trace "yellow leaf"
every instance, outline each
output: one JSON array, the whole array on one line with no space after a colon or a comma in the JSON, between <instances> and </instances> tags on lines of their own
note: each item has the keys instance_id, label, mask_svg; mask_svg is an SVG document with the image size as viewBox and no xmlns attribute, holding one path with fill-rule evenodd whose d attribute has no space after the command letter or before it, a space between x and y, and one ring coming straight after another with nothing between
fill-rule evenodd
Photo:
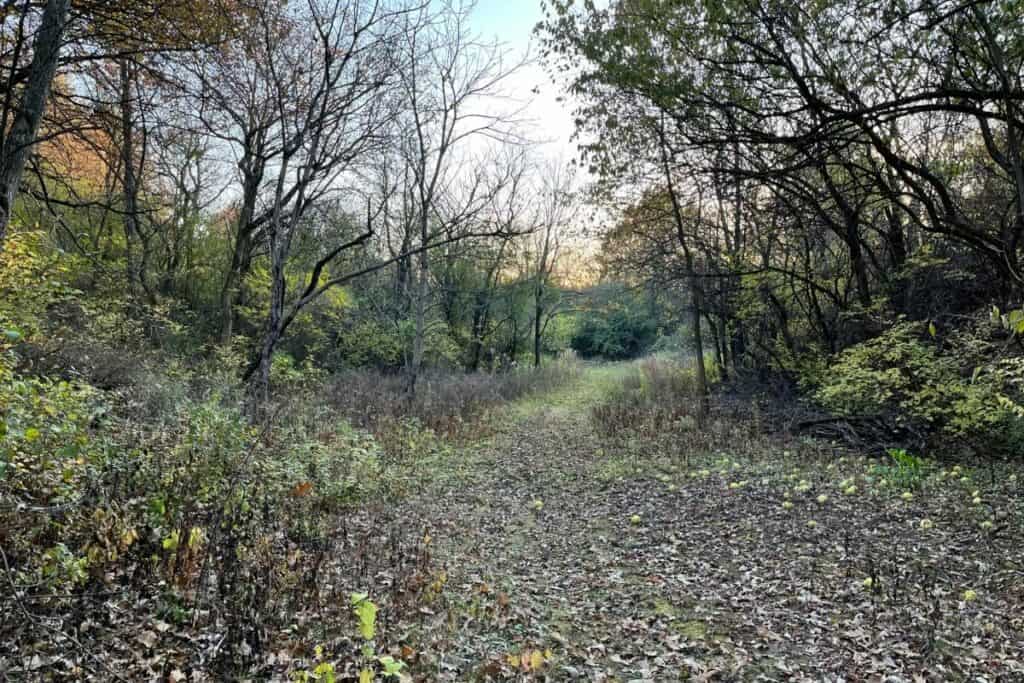
<instances>
[{"instance_id":1,"label":"yellow leaf","mask_svg":"<svg viewBox=\"0 0 1024 683\"><path fill-rule=\"evenodd\" d=\"M538 650L533 650L530 657L530 668L535 671L540 669L544 663L544 659L542 653Z\"/></svg>"},{"instance_id":2,"label":"yellow leaf","mask_svg":"<svg viewBox=\"0 0 1024 683\"><path fill-rule=\"evenodd\" d=\"M359 683L373 683L374 677L373 672L369 669L364 669L360 671L359 679Z\"/></svg>"},{"instance_id":3,"label":"yellow leaf","mask_svg":"<svg viewBox=\"0 0 1024 683\"><path fill-rule=\"evenodd\" d=\"M121 545L124 549L130 547L138 537L137 533L134 528L129 527L122 532L121 539Z\"/></svg>"}]
</instances>

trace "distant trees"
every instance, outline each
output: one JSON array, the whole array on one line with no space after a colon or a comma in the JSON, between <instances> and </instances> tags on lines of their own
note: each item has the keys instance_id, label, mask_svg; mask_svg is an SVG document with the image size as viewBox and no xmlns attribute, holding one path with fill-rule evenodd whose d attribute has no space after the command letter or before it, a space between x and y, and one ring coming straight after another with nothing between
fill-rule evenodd
<instances>
[{"instance_id":1,"label":"distant trees","mask_svg":"<svg viewBox=\"0 0 1024 683\"><path fill-rule=\"evenodd\" d=\"M407 171L400 178L399 192L408 199L402 242L415 250L401 271L413 318L414 330L406 366L409 393L413 393L423 365L431 294L431 269L428 251L435 245L450 247L466 238L509 235L519 227L515 221L517 190L524 170L520 158L503 154L504 144L518 141L513 113L497 105L504 92L504 83L519 65L506 63L507 57L500 45L482 43L471 34L467 23L472 4L459 3L438 12L428 6L407 17L407 26L396 47L394 68L398 93L403 102L391 132L397 158ZM501 215L506 208L513 213L513 221Z\"/></svg>"},{"instance_id":2,"label":"distant trees","mask_svg":"<svg viewBox=\"0 0 1024 683\"><path fill-rule=\"evenodd\" d=\"M587 292L577 314L578 320L571 341L571 347L584 358L596 358L610 360L620 360L636 358L650 351L658 338L660 311L652 309L652 299L621 284L605 283Z\"/></svg>"},{"instance_id":3,"label":"distant trees","mask_svg":"<svg viewBox=\"0 0 1024 683\"><path fill-rule=\"evenodd\" d=\"M564 301L561 290L553 285L566 241L570 238L578 220L581 204L574 183L573 168L551 163L541 176L541 185L538 191L535 227L526 253L527 265L532 291L533 365L538 368L541 363L543 338L548 325L560 311Z\"/></svg>"}]
</instances>

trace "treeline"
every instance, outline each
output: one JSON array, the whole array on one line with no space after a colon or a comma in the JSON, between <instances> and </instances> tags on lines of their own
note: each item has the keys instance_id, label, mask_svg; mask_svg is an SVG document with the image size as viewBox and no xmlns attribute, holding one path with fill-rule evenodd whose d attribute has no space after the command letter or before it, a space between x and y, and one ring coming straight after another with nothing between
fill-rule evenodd
<instances>
[{"instance_id":1,"label":"treeline","mask_svg":"<svg viewBox=\"0 0 1024 683\"><path fill-rule=\"evenodd\" d=\"M549 161L524 120L525 94L512 91L510 80L525 63L498 43L485 41L470 30L471 3L224 0L216 2L82 3L56 1L4 3L0 66L5 87L2 127L4 200L0 228L5 254L3 327L22 342L38 327L37 341L56 336L54 306L87 303L124 316L124 326L143 325L152 340L183 353L212 348L229 355L257 401L266 401L273 371L306 365L330 371L355 366L404 371L410 394L429 365L471 370L533 363L568 346L564 265L578 220L579 201L571 166ZM88 342L67 338L60 353L86 355L68 347ZM94 328L95 314L81 317Z\"/></svg>"},{"instance_id":2,"label":"treeline","mask_svg":"<svg viewBox=\"0 0 1024 683\"><path fill-rule=\"evenodd\" d=\"M900 443L922 448L961 445L1021 453L1022 437L1024 244L1024 28L1019 1L832 0L813 3L766 0L616 0L606 7L551 0L540 28L549 65L578 99L577 123L587 161L619 218L604 240L605 257L625 278L676 290L688 297L694 348L714 359L724 377L752 372L788 375L828 415L812 414L797 424L874 447Z\"/></svg>"}]
</instances>

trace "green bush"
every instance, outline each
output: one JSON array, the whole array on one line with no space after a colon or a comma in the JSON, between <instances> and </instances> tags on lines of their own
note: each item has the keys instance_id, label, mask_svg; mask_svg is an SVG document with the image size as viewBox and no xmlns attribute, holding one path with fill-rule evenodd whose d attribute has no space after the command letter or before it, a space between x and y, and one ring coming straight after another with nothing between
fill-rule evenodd
<instances>
[{"instance_id":1,"label":"green bush","mask_svg":"<svg viewBox=\"0 0 1024 683\"><path fill-rule=\"evenodd\" d=\"M652 346L657 338L658 330L657 321L648 316L642 309L624 304L618 303L586 312L580 315L577 328L570 342L571 348L585 358L599 357L612 360L636 358L642 355Z\"/></svg>"},{"instance_id":2,"label":"green bush","mask_svg":"<svg viewBox=\"0 0 1024 683\"><path fill-rule=\"evenodd\" d=\"M0 426L0 487L5 499L40 506L68 501L79 492L90 467L95 464L99 455L90 448L89 424L99 405L91 388L75 386L65 381L22 377L14 374L0 360L0 383L5 389L0 395L0 412L3 416Z\"/></svg>"},{"instance_id":3,"label":"green bush","mask_svg":"<svg viewBox=\"0 0 1024 683\"><path fill-rule=\"evenodd\" d=\"M403 348L403 339L397 327L386 322L369 318L359 318L346 323L338 333L337 344L332 356L338 359L334 364L339 367L346 365L353 367L372 367L380 369L398 369L404 361Z\"/></svg>"},{"instance_id":4,"label":"green bush","mask_svg":"<svg viewBox=\"0 0 1024 683\"><path fill-rule=\"evenodd\" d=\"M892 487L900 489L917 489L921 487L927 471L927 463L921 458L903 449L889 448L887 452L891 462L875 464L871 470L874 475L884 478Z\"/></svg>"},{"instance_id":5,"label":"green bush","mask_svg":"<svg viewBox=\"0 0 1024 683\"><path fill-rule=\"evenodd\" d=\"M983 331L965 331L939 343L926 325L918 323L899 323L878 337L849 348L839 354L826 367L819 364L814 375L804 375L805 384L810 386L817 401L832 413L847 417L882 417L895 422L907 422L925 432L943 438L952 437L979 441L990 447L1013 448L1024 445L1020 439L1022 415L1020 397L1024 382L1024 359L1017 357L998 359Z\"/></svg>"}]
</instances>

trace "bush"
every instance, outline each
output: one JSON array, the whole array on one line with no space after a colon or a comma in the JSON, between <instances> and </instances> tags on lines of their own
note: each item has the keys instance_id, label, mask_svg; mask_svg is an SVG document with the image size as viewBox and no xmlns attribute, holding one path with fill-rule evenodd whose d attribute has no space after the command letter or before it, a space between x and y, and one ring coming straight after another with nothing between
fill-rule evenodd
<instances>
[{"instance_id":1,"label":"bush","mask_svg":"<svg viewBox=\"0 0 1024 683\"><path fill-rule=\"evenodd\" d=\"M578 326L570 342L571 348L585 358L603 358L611 360L618 360L636 358L644 354L654 343L658 334L658 322L648 315L643 306L634 305L629 302L615 302L609 305L584 312L578 319Z\"/></svg>"},{"instance_id":2,"label":"bush","mask_svg":"<svg viewBox=\"0 0 1024 683\"><path fill-rule=\"evenodd\" d=\"M42 333L47 325L46 318L50 309L68 301L75 301L81 293L68 285L69 269L64 259L44 256L46 236L39 231L20 231L12 229L0 253L0 333L7 344L33 338Z\"/></svg>"},{"instance_id":3,"label":"bush","mask_svg":"<svg viewBox=\"0 0 1024 683\"><path fill-rule=\"evenodd\" d=\"M338 337L336 347L332 353L331 359L336 367L370 367L395 370L402 366L404 359L403 351L405 347L402 336L396 326L371 318L360 318L342 327Z\"/></svg>"},{"instance_id":4,"label":"bush","mask_svg":"<svg viewBox=\"0 0 1024 683\"><path fill-rule=\"evenodd\" d=\"M903 423L934 441L952 438L977 442L986 446L1010 450L1024 447L1024 441L1020 441L1022 413L1019 407L1024 381L1024 357L998 358L991 336L994 331L986 326L961 331L940 344L922 323L899 323L878 337L846 349L815 374L803 378L816 400L829 411L843 417L875 417L884 419L895 426Z\"/></svg>"},{"instance_id":5,"label":"bush","mask_svg":"<svg viewBox=\"0 0 1024 683\"><path fill-rule=\"evenodd\" d=\"M904 449L891 448L886 451L891 462L887 463L883 462L875 464L871 469L872 474L882 477L894 488L906 490L920 488L927 474L928 464L923 459L908 452Z\"/></svg>"}]
</instances>

